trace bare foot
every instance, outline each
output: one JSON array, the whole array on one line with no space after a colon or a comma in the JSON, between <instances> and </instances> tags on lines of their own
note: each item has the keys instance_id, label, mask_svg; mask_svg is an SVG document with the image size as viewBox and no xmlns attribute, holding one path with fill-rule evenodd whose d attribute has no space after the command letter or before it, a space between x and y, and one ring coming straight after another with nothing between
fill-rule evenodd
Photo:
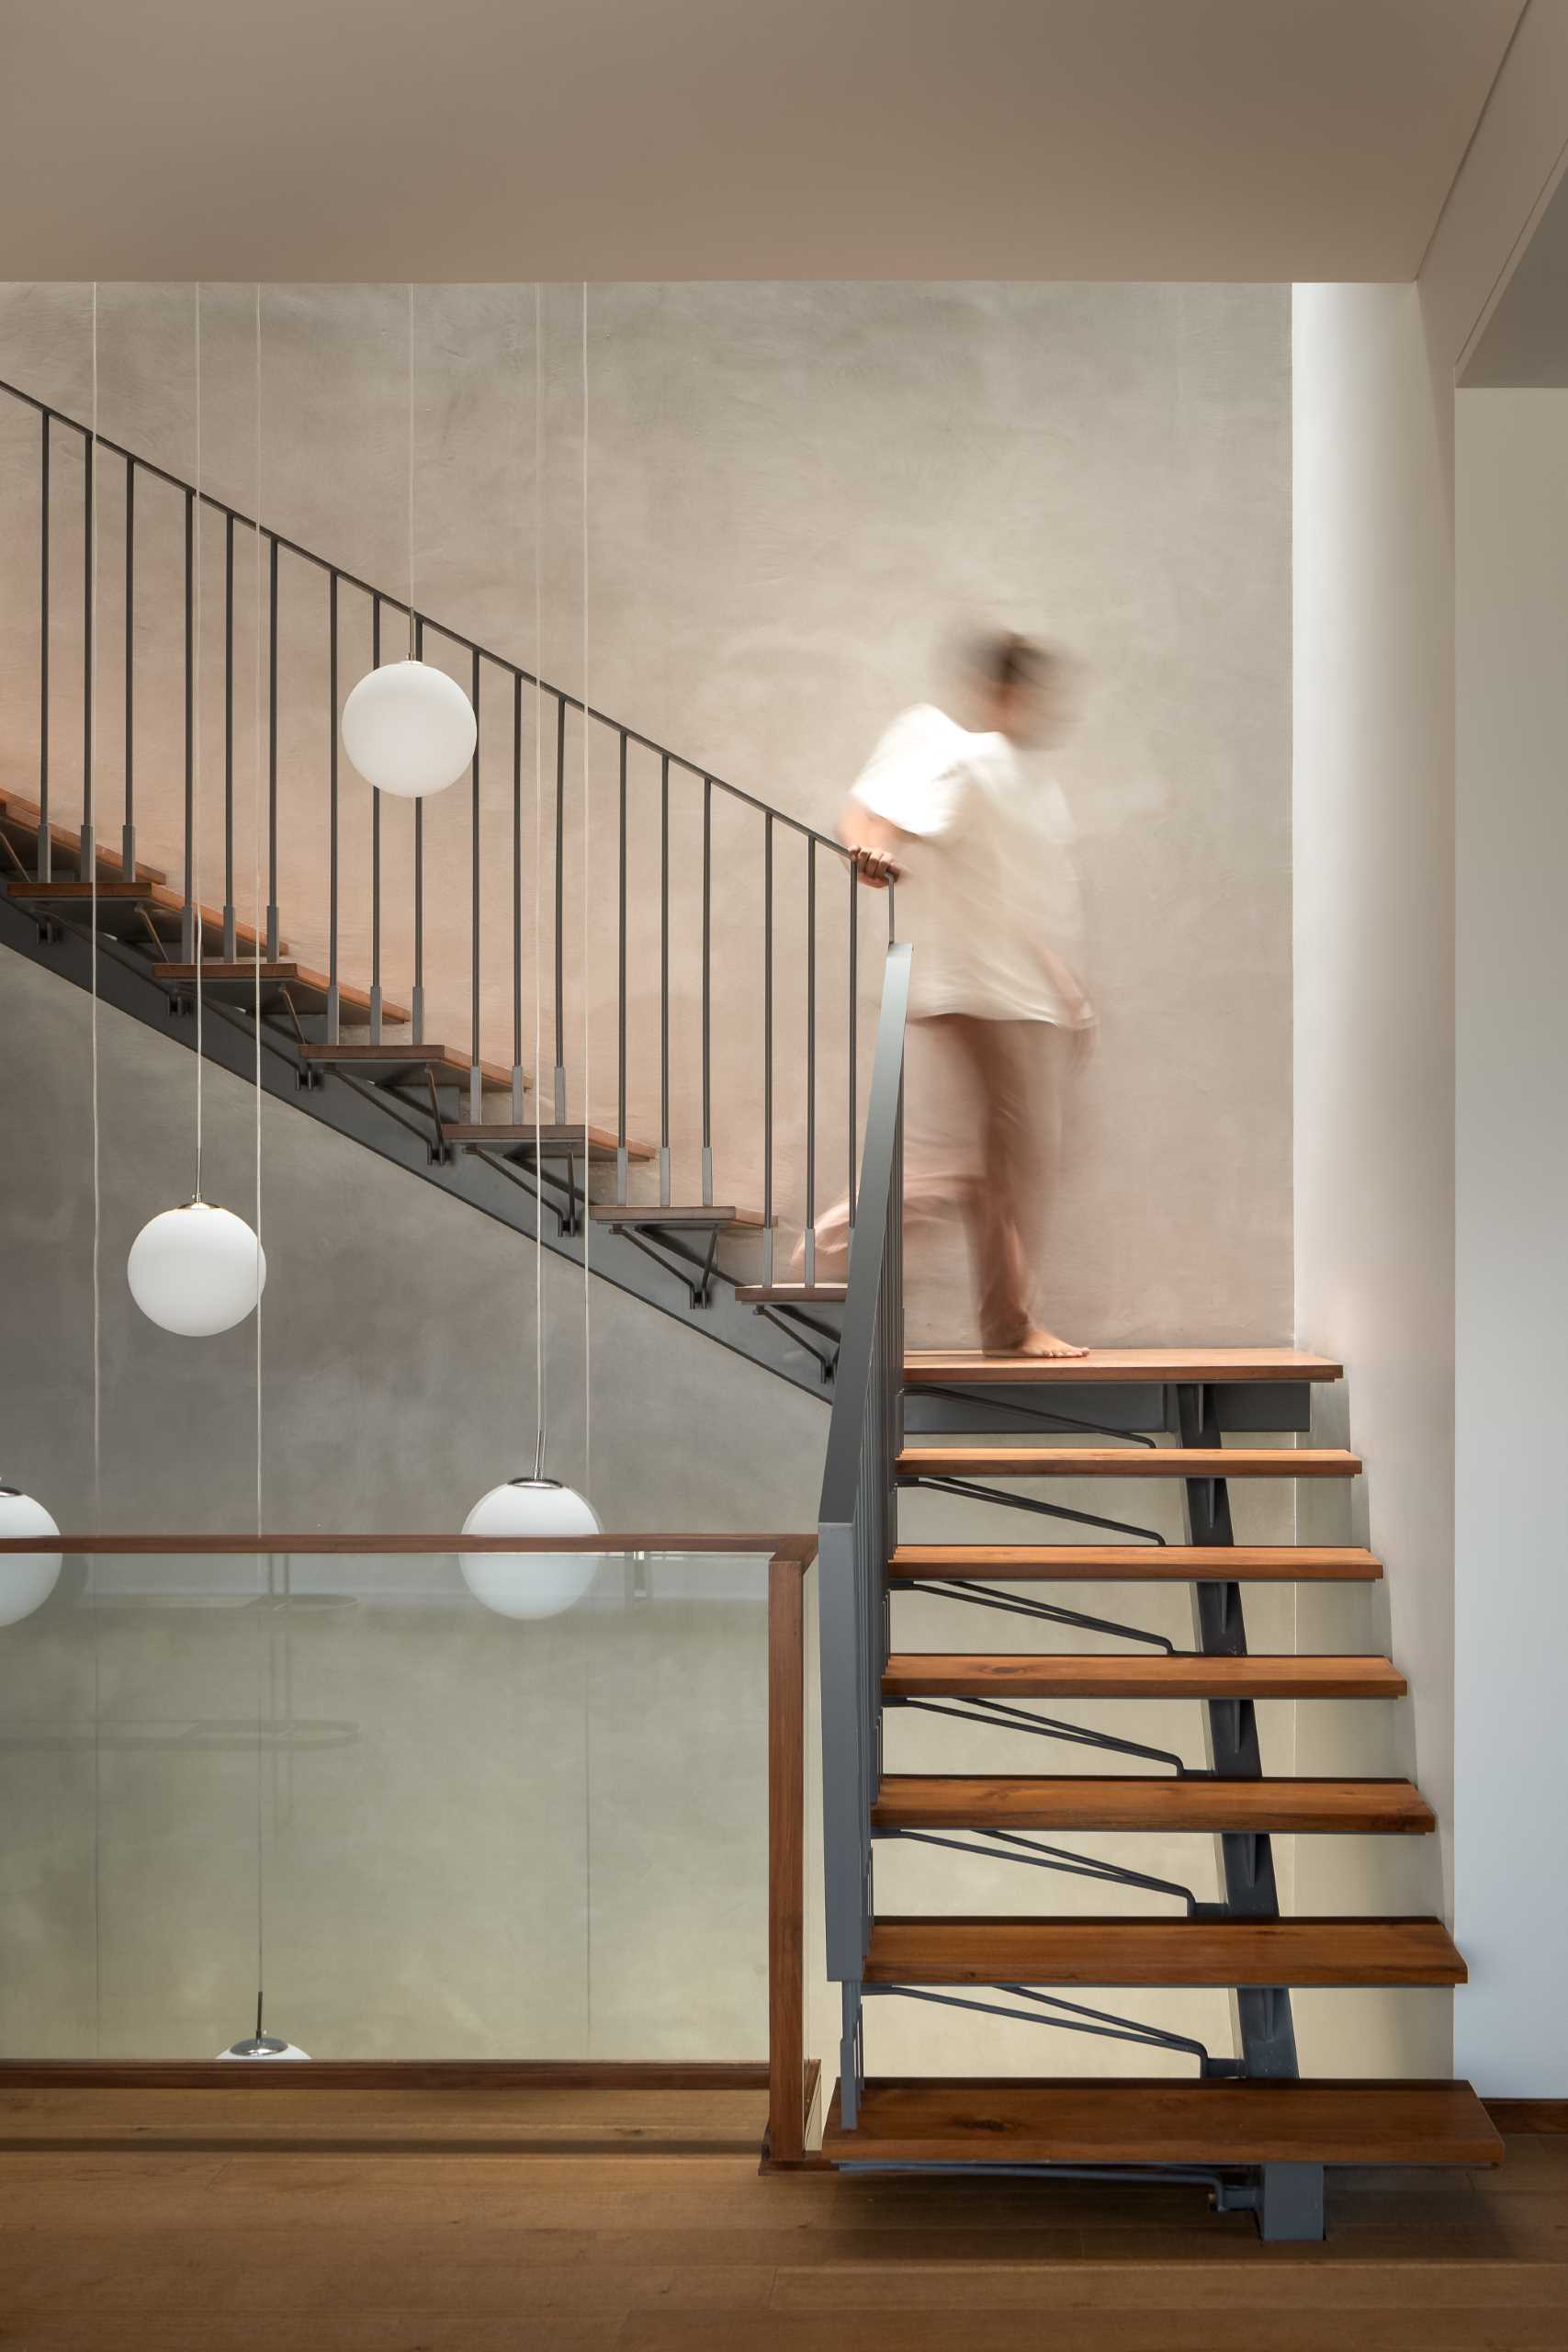
<instances>
[{"instance_id":1,"label":"bare foot","mask_svg":"<svg viewBox=\"0 0 1568 2352\"><path fill-rule=\"evenodd\" d=\"M1010 1351L1032 1357L1057 1359L1075 1359L1086 1357L1089 1351L1086 1347L1068 1341L1043 1327L1032 1326L1017 1347Z\"/></svg>"}]
</instances>

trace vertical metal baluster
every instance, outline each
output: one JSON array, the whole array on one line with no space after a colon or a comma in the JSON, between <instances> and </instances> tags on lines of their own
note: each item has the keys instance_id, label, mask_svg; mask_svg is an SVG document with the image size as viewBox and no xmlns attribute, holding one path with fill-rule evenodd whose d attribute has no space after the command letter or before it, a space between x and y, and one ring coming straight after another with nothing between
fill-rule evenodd
<instances>
[{"instance_id":1,"label":"vertical metal baluster","mask_svg":"<svg viewBox=\"0 0 1568 2352\"><path fill-rule=\"evenodd\" d=\"M414 805L413 879L413 984L411 1002L412 1043L420 1046L424 1040L423 910L424 857L423 798L417 798ZM422 617L413 616L414 660L423 661L424 626Z\"/></svg>"},{"instance_id":2,"label":"vertical metal baluster","mask_svg":"<svg viewBox=\"0 0 1568 2352\"><path fill-rule=\"evenodd\" d=\"M381 796L379 790L372 786L371 866L371 972L369 1042L374 1045L381 1043L383 1031L381 959ZM380 666L381 629L381 596L374 593L372 598L372 668Z\"/></svg>"},{"instance_id":3,"label":"vertical metal baluster","mask_svg":"<svg viewBox=\"0 0 1568 2352\"><path fill-rule=\"evenodd\" d=\"M623 1204L628 1198L629 1156L627 1135L627 1021L628 842L627 775L628 748L626 732L623 728L619 734L618 985L618 1116L616 1165L616 1200ZM585 1166L589 1148L585 1139Z\"/></svg>"},{"instance_id":4,"label":"vertical metal baluster","mask_svg":"<svg viewBox=\"0 0 1568 2352\"><path fill-rule=\"evenodd\" d=\"M83 685L83 808L78 870L84 879L91 876L96 865L94 772L94 684L95 653L94 573L96 438L89 431L84 442L84 571L83 601L84 659Z\"/></svg>"},{"instance_id":5,"label":"vertical metal baluster","mask_svg":"<svg viewBox=\"0 0 1568 2352\"><path fill-rule=\"evenodd\" d=\"M269 585L269 745L268 801L268 893L265 953L267 961L276 961L279 956L277 760L278 751L277 703L278 695L278 591L279 548L276 535L270 540Z\"/></svg>"},{"instance_id":6,"label":"vertical metal baluster","mask_svg":"<svg viewBox=\"0 0 1568 2352\"><path fill-rule=\"evenodd\" d=\"M660 1202L662 1206L671 1204L669 899L670 846L670 754L661 752L660 807Z\"/></svg>"},{"instance_id":7,"label":"vertical metal baluster","mask_svg":"<svg viewBox=\"0 0 1568 2352\"><path fill-rule=\"evenodd\" d=\"M481 1023L480 789L480 657L476 647L471 657L471 701L477 725L471 774L471 986L472 1045L469 1089L469 1118L477 1125L482 1117L482 1087L480 1037Z\"/></svg>"},{"instance_id":8,"label":"vertical metal baluster","mask_svg":"<svg viewBox=\"0 0 1568 2352\"><path fill-rule=\"evenodd\" d=\"M807 845L807 932L806 1174L805 1226L803 1238L804 1280L807 1286L814 1284L816 1266L815 1207L816 1196L816 1113L817 905L817 841L812 835Z\"/></svg>"},{"instance_id":9,"label":"vertical metal baluster","mask_svg":"<svg viewBox=\"0 0 1568 2352\"><path fill-rule=\"evenodd\" d=\"M702 865L702 963L701 1013L702 1105L701 1196L704 1206L713 1204L711 977L712 825L712 779L704 777Z\"/></svg>"},{"instance_id":10,"label":"vertical metal baluster","mask_svg":"<svg viewBox=\"0 0 1568 2352\"><path fill-rule=\"evenodd\" d=\"M564 1123L567 1116L567 1096L564 1060L565 1010L564 1000L564 842L566 703L564 695L558 694L555 863L555 1026L554 1115L557 1123Z\"/></svg>"},{"instance_id":11,"label":"vertical metal baluster","mask_svg":"<svg viewBox=\"0 0 1568 2352\"><path fill-rule=\"evenodd\" d=\"M39 822L37 845L37 879L46 882L51 878L51 844L50 806L50 645L51 417L47 410L42 416L40 469L40 646L39 667Z\"/></svg>"},{"instance_id":12,"label":"vertical metal baluster","mask_svg":"<svg viewBox=\"0 0 1568 2352\"><path fill-rule=\"evenodd\" d=\"M773 1203L774 1145L773 1138L773 989L774 968L773 936L773 817L771 811L764 818L763 1177L763 1283L772 1283L774 1268Z\"/></svg>"},{"instance_id":13,"label":"vertical metal baluster","mask_svg":"<svg viewBox=\"0 0 1568 2352\"><path fill-rule=\"evenodd\" d=\"M122 872L126 879L134 879L136 871L134 806L134 552L136 459L126 458L124 614L125 639L124 652L124 818L122 829Z\"/></svg>"},{"instance_id":14,"label":"vertical metal baluster","mask_svg":"<svg viewBox=\"0 0 1568 2352\"><path fill-rule=\"evenodd\" d=\"M513 1054L511 1098L513 1125L523 1124L525 1077L523 1066L522 890L522 703L523 673L513 673Z\"/></svg>"},{"instance_id":15,"label":"vertical metal baluster","mask_svg":"<svg viewBox=\"0 0 1568 2352\"><path fill-rule=\"evenodd\" d=\"M329 976L326 1031L328 1043L338 1044L341 1035L341 1010L339 955L340 906L340 718L339 706L340 616L339 574L334 568L329 573Z\"/></svg>"},{"instance_id":16,"label":"vertical metal baluster","mask_svg":"<svg viewBox=\"0 0 1568 2352\"><path fill-rule=\"evenodd\" d=\"M858 991L858 874L852 861L848 867L848 1094L847 1180L848 1225L852 1238L856 1209L857 1163Z\"/></svg>"},{"instance_id":17,"label":"vertical metal baluster","mask_svg":"<svg viewBox=\"0 0 1568 2352\"><path fill-rule=\"evenodd\" d=\"M229 963L237 960L237 942L233 876L234 826L233 783L234 718L233 709L234 658L234 518L231 513L225 515L224 685L224 837L223 959Z\"/></svg>"},{"instance_id":18,"label":"vertical metal baluster","mask_svg":"<svg viewBox=\"0 0 1568 2352\"><path fill-rule=\"evenodd\" d=\"M187 489L185 495L184 558L185 638L184 673L184 741L185 871L181 936L181 961L189 965L197 961L198 926L193 893L194 840L194 491Z\"/></svg>"}]
</instances>

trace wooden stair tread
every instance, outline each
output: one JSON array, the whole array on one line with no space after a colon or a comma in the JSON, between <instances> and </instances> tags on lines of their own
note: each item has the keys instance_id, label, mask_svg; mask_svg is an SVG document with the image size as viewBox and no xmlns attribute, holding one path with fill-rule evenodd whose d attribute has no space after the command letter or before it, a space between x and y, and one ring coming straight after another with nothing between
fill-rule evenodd
<instances>
[{"instance_id":1,"label":"wooden stair tread","mask_svg":"<svg viewBox=\"0 0 1568 2352\"><path fill-rule=\"evenodd\" d=\"M1359 1475L1362 1465L1358 1456L1344 1449L1141 1446L1120 1447L951 1447L905 1448L897 1458L897 1474L908 1478L923 1474L948 1476L1255 1478L1347 1477Z\"/></svg>"},{"instance_id":2,"label":"wooden stair tread","mask_svg":"<svg viewBox=\"0 0 1568 2352\"><path fill-rule=\"evenodd\" d=\"M836 1283L807 1284L797 1283L738 1285L735 1294L739 1302L754 1305L777 1305L801 1307L842 1306L847 1299L848 1284Z\"/></svg>"},{"instance_id":3,"label":"wooden stair tread","mask_svg":"<svg viewBox=\"0 0 1568 2352\"><path fill-rule=\"evenodd\" d=\"M444 1045L412 1045L391 1040L379 1043L309 1043L296 1048L307 1063L328 1068L339 1063L351 1070L403 1072L412 1077L427 1069L438 1076L468 1078L472 1067L468 1054ZM490 1090L511 1090L511 1071L488 1061L479 1062L482 1083Z\"/></svg>"},{"instance_id":4,"label":"wooden stair tread","mask_svg":"<svg viewBox=\"0 0 1568 2352\"><path fill-rule=\"evenodd\" d=\"M908 1386L1024 1383L1197 1383L1332 1382L1343 1378L1342 1366L1334 1361L1290 1347L1124 1347L1091 1350L1083 1357L1043 1359L976 1350L917 1350L905 1355L905 1380Z\"/></svg>"},{"instance_id":5,"label":"wooden stair tread","mask_svg":"<svg viewBox=\"0 0 1568 2352\"><path fill-rule=\"evenodd\" d=\"M89 904L95 895L91 882L72 876L42 882L17 876L6 884L6 897L20 903L35 902L46 905ZM110 905L142 904L152 905L153 884L143 881L110 878L98 881L96 895L100 903Z\"/></svg>"},{"instance_id":6,"label":"wooden stair tread","mask_svg":"<svg viewBox=\"0 0 1568 2352\"><path fill-rule=\"evenodd\" d=\"M1380 1834L1427 1834L1437 1826L1430 1807L1407 1780L1275 1779L1231 1780L1207 1775L1176 1778L1144 1775L979 1776L885 1774L873 1812L873 1827L884 1831L908 1827L1092 1830Z\"/></svg>"},{"instance_id":7,"label":"wooden stair tread","mask_svg":"<svg viewBox=\"0 0 1568 2352\"><path fill-rule=\"evenodd\" d=\"M864 1980L880 1984L1079 1985L1084 1986L1315 1986L1456 1985L1467 1981L1464 1964L1442 1922L1434 1917L1298 1917L1269 1920L1129 1917L880 1917L873 1924Z\"/></svg>"},{"instance_id":8,"label":"wooden stair tread","mask_svg":"<svg viewBox=\"0 0 1568 2352\"><path fill-rule=\"evenodd\" d=\"M290 959L259 963L259 978L264 988L299 989L299 1011L320 1011L327 1004L331 978ZM254 959L202 958L200 971L203 988L254 987L258 977L258 965ZM371 1011L370 992L340 980L338 1000L343 1012L356 1012L368 1020ZM154 975L161 982L195 987L197 967L193 964L172 962L155 965ZM412 1020L411 1009L383 999L382 1018L392 1025L404 1025Z\"/></svg>"},{"instance_id":9,"label":"wooden stair tread","mask_svg":"<svg viewBox=\"0 0 1568 2352\"><path fill-rule=\"evenodd\" d=\"M605 1204L593 1205L590 1213L595 1221L613 1226L679 1227L761 1229L765 1224L761 1212L726 1204Z\"/></svg>"},{"instance_id":10,"label":"wooden stair tread","mask_svg":"<svg viewBox=\"0 0 1568 2352\"><path fill-rule=\"evenodd\" d=\"M1382 1564L1371 1552L1359 1547L1311 1546L1072 1545L990 1545L900 1544L893 1554L888 1572L894 1584L922 1579L1066 1581L1371 1581L1382 1577Z\"/></svg>"},{"instance_id":11,"label":"wooden stair tread","mask_svg":"<svg viewBox=\"0 0 1568 2352\"><path fill-rule=\"evenodd\" d=\"M1494 2166L1503 2159L1503 2142L1473 2089L1464 2081L1079 2078L1047 2079L874 2079L865 2084L854 2131L844 2131L837 2088L827 2118L822 2154L835 2163L942 2163L1182 2164L1225 2166L1282 2162L1348 2165Z\"/></svg>"},{"instance_id":12,"label":"wooden stair tread","mask_svg":"<svg viewBox=\"0 0 1568 2352\"><path fill-rule=\"evenodd\" d=\"M1146 1654L902 1654L890 1657L882 1681L886 1697L949 1696L1073 1698L1222 1699L1397 1698L1407 1694L1407 1680L1386 1657L1372 1655Z\"/></svg>"},{"instance_id":13,"label":"wooden stair tread","mask_svg":"<svg viewBox=\"0 0 1568 2352\"><path fill-rule=\"evenodd\" d=\"M545 1153L581 1152L584 1147L584 1123L543 1121L536 1127L533 1123L456 1122L444 1125L443 1135L446 1142L472 1148L490 1146L505 1150L533 1149L536 1138ZM589 1144L595 1159L614 1159L619 1155L617 1133L596 1125L587 1128ZM628 1138L626 1148L629 1160L639 1163L657 1159L657 1146Z\"/></svg>"}]
</instances>

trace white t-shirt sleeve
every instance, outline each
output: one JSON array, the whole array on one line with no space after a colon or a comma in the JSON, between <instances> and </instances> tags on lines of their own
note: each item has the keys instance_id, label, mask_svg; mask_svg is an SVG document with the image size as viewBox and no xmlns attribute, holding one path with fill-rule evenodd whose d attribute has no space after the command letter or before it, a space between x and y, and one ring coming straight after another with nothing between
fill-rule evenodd
<instances>
[{"instance_id":1,"label":"white t-shirt sleeve","mask_svg":"<svg viewBox=\"0 0 1568 2352\"><path fill-rule=\"evenodd\" d=\"M962 729L934 707L925 706L906 712L887 729L851 793L868 810L907 834L934 839L949 832L956 822L970 782L962 752L966 740Z\"/></svg>"}]
</instances>

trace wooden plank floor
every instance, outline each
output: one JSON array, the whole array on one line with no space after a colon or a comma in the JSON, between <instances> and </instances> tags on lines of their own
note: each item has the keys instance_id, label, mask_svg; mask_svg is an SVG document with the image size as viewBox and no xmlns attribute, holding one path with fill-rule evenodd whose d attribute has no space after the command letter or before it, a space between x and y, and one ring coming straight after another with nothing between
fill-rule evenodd
<instances>
[{"instance_id":1,"label":"wooden plank floor","mask_svg":"<svg viewBox=\"0 0 1568 2352\"><path fill-rule=\"evenodd\" d=\"M1513 2134L1500 2172L1330 2173L1327 2244L1263 2246L1246 2216L1212 2216L1198 2187L758 2174L754 2152L763 2111L759 2093L553 2092L457 2097L423 2092L28 2092L0 2101L0 2344L9 2352L1495 2352L1568 2346L1568 2135ZM247 2145L281 2126L305 2139Z\"/></svg>"}]
</instances>

